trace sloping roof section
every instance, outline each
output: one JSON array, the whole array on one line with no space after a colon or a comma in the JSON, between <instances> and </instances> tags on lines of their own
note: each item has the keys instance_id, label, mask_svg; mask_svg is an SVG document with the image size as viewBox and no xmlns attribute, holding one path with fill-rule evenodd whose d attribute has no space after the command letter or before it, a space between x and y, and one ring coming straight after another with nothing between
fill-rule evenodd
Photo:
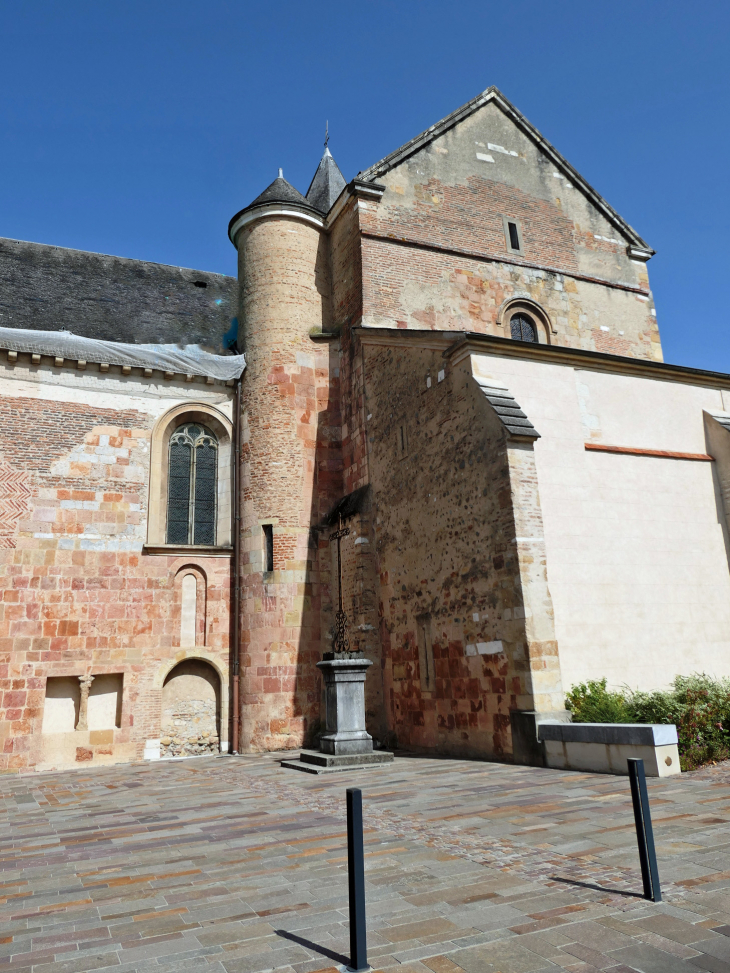
<instances>
[{"instance_id":1,"label":"sloping roof section","mask_svg":"<svg viewBox=\"0 0 730 973\"><path fill-rule=\"evenodd\" d=\"M534 440L541 437L527 416L522 410L512 394L505 387L497 387L477 379L476 380L487 400L490 404L511 438L525 438Z\"/></svg>"},{"instance_id":2,"label":"sloping roof section","mask_svg":"<svg viewBox=\"0 0 730 973\"><path fill-rule=\"evenodd\" d=\"M330 152L326 147L306 195L307 201L323 214L326 215L345 187L346 181Z\"/></svg>"},{"instance_id":3,"label":"sloping roof section","mask_svg":"<svg viewBox=\"0 0 730 973\"><path fill-rule=\"evenodd\" d=\"M283 171L279 168L279 176L257 197L249 204L234 215L229 222L228 229L229 238L235 244L233 231L238 232L242 225L241 218L251 211L269 206L282 206L291 207L296 210L311 214L316 217L316 221L321 221L322 213L283 177Z\"/></svg>"},{"instance_id":4,"label":"sloping roof section","mask_svg":"<svg viewBox=\"0 0 730 973\"><path fill-rule=\"evenodd\" d=\"M730 432L730 415L723 413L708 413L714 419L727 431Z\"/></svg>"},{"instance_id":5,"label":"sloping roof section","mask_svg":"<svg viewBox=\"0 0 730 973\"><path fill-rule=\"evenodd\" d=\"M249 209L256 206L272 203L294 203L306 206L310 205L305 197L283 177L282 170L280 170L280 175L251 203L245 209Z\"/></svg>"},{"instance_id":6,"label":"sloping roof section","mask_svg":"<svg viewBox=\"0 0 730 973\"><path fill-rule=\"evenodd\" d=\"M366 170L359 172L357 178L366 181L375 181L487 104L492 102L521 129L571 182L578 188L604 216L613 225L625 235L632 245L650 255L656 253L636 232L570 164L502 93L496 86L491 86L479 95Z\"/></svg>"},{"instance_id":7,"label":"sloping roof section","mask_svg":"<svg viewBox=\"0 0 730 973\"><path fill-rule=\"evenodd\" d=\"M230 329L237 307L237 279L225 275L29 242L0 238L0 327L41 330L52 332L66 330L81 336L113 342L198 345L212 353L225 353L224 336Z\"/></svg>"},{"instance_id":8,"label":"sloping roof section","mask_svg":"<svg viewBox=\"0 0 730 973\"><path fill-rule=\"evenodd\" d=\"M131 344L103 340L80 336L66 331L43 331L0 327L0 348L11 351L41 355L65 360L102 363L113 365L148 368L176 374L208 377L222 381L227 381L239 378L245 368L245 359L243 355L215 355L202 350L198 345Z\"/></svg>"}]
</instances>

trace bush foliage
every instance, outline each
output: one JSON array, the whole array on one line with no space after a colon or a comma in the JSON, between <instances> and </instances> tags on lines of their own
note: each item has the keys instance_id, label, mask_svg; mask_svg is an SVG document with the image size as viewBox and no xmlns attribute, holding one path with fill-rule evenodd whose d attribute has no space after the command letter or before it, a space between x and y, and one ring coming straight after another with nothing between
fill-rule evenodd
<instances>
[{"instance_id":1,"label":"bush foliage","mask_svg":"<svg viewBox=\"0 0 730 973\"><path fill-rule=\"evenodd\" d=\"M571 689L566 698L566 706L572 713L574 722L654 723L675 724L678 732L678 746L682 770L691 770L709 762L730 758L730 679L717 680L705 674L694 674L690 676L677 676L669 690L650 692L632 691L626 688L620 691L608 691L606 679L579 684Z\"/></svg>"}]
</instances>

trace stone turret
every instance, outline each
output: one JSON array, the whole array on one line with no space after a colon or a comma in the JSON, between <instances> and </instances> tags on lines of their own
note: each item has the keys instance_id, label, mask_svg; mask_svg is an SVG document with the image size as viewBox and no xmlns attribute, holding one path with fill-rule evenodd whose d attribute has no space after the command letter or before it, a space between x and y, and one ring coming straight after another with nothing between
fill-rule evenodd
<instances>
[{"instance_id":1,"label":"stone turret","mask_svg":"<svg viewBox=\"0 0 730 973\"><path fill-rule=\"evenodd\" d=\"M279 175L263 193L231 219L229 235L238 251L240 342L248 365L242 391L242 454L241 675L242 751L298 747L312 722L319 718L320 690L316 664L321 657L320 616L316 539L310 544L310 526L319 517L316 472L318 400L327 402L328 348L312 341L309 334L328 328L330 309L330 281L323 213Z\"/></svg>"}]
</instances>

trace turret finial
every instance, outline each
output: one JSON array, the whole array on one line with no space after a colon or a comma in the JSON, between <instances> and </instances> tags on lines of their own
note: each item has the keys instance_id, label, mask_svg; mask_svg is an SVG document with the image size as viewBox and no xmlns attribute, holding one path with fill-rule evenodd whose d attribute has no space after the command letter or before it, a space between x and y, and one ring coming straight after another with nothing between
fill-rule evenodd
<instances>
[{"instance_id":1,"label":"turret finial","mask_svg":"<svg viewBox=\"0 0 730 973\"><path fill-rule=\"evenodd\" d=\"M329 136L328 129L328 119L326 122L326 131L325 135L324 148L327 149L328 147Z\"/></svg>"},{"instance_id":2,"label":"turret finial","mask_svg":"<svg viewBox=\"0 0 730 973\"><path fill-rule=\"evenodd\" d=\"M280 167L278 170L278 176L279 178L283 178L283 168Z\"/></svg>"}]
</instances>

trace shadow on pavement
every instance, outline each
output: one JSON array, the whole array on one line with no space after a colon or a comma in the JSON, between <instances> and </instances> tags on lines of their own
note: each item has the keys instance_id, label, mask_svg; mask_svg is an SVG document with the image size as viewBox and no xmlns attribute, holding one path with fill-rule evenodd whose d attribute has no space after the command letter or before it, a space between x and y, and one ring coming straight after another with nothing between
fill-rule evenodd
<instances>
[{"instance_id":1,"label":"shadow on pavement","mask_svg":"<svg viewBox=\"0 0 730 973\"><path fill-rule=\"evenodd\" d=\"M625 890L621 890L595 884L572 880L556 876L551 876L551 880L562 883L603 892L642 899L645 897L642 893L633 892Z\"/></svg>"},{"instance_id":2,"label":"shadow on pavement","mask_svg":"<svg viewBox=\"0 0 730 973\"><path fill-rule=\"evenodd\" d=\"M349 966L350 961L349 958L300 936L282 929L279 929L274 932L281 937L313 950L339 963Z\"/></svg>"}]
</instances>

